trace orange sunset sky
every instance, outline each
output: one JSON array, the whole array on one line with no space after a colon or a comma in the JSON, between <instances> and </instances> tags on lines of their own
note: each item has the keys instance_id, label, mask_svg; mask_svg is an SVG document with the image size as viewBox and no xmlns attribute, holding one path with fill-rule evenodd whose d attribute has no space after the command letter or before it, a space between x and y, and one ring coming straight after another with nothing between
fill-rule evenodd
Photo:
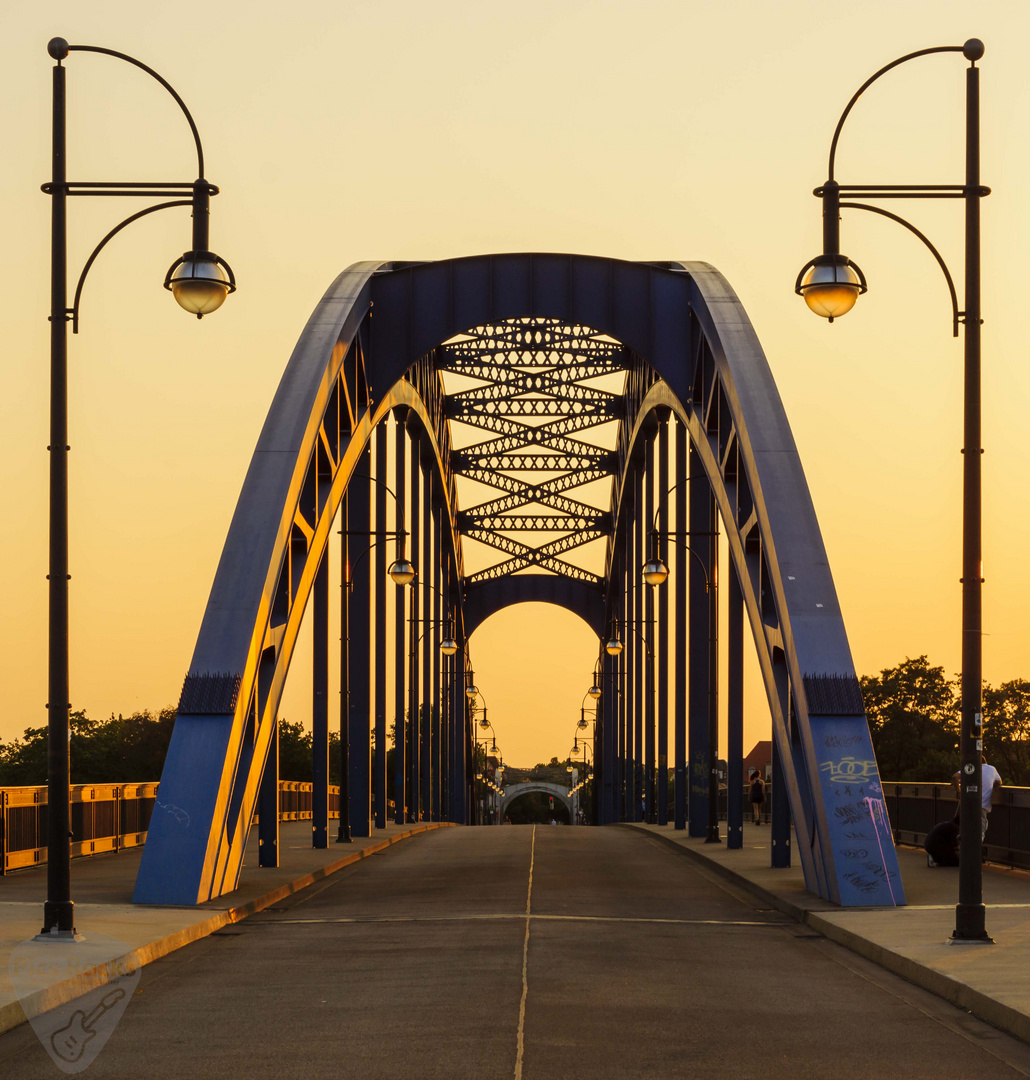
<instances>
[{"instance_id":1,"label":"orange sunset sky","mask_svg":"<svg viewBox=\"0 0 1030 1080\"><path fill-rule=\"evenodd\" d=\"M204 140L209 178L223 190L212 206L211 246L234 266L240 289L218 313L197 323L160 288L166 268L189 244L188 211L163 213L136 224L105 250L85 285L81 332L70 340L72 703L97 718L176 702L243 476L279 377L310 311L339 270L360 259L431 259L500 251L569 251L633 259L695 259L714 263L738 291L767 353L808 475L859 673L870 673L924 651L951 674L959 669L962 347L952 336L947 288L929 253L902 228L868 214L844 213L841 248L864 268L870 288L851 313L830 327L792 294L797 269L820 249L820 208L810 191L824 179L830 135L847 98L879 66L911 50L982 37L983 180L994 192L983 204L985 676L991 683L1030 675L1030 566L1024 554L1030 467L1025 418L1030 388L1022 289L1030 232L1027 52L1030 6L1021 1L869 0L861 6L799 0L639 0L395 3L228 1L193 20L171 5L53 0L0 10L0 56L7 136L0 185L6 240L0 271L0 471L5 511L0 568L6 612L0 628L0 739L45 723L48 385L49 201L38 189L50 172L50 36L126 51L158 69L188 102ZM597 644L572 614L528 605L497 615L472 638L473 662L507 761L524 765L567 752ZM946 55L917 61L879 81L854 110L837 155L841 182L958 183L963 180L964 60ZM80 53L68 59L70 178L193 180L190 133L166 92L126 64ZM70 203L70 276L112 224L139 206L83 198ZM902 206L962 278L962 211L956 202ZM287 719L308 721L310 678L303 645L281 710ZM768 715L753 671L748 680L746 743L768 736Z\"/></svg>"}]
</instances>

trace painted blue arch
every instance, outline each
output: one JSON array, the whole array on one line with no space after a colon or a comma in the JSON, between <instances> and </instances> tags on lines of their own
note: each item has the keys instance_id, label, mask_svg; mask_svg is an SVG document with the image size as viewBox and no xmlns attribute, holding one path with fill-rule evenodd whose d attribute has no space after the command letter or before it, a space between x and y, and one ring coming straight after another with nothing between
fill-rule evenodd
<instances>
[{"instance_id":1,"label":"painted blue arch","mask_svg":"<svg viewBox=\"0 0 1030 1080\"><path fill-rule=\"evenodd\" d=\"M516 253L419 264L362 263L343 273L326 293L300 338L263 430L226 545L190 669L190 678L211 680L209 698L220 708L179 715L135 898L164 903L195 903L235 887L243 836L263 764L260 748L265 715L252 705L263 656L277 647L268 616L288 551L308 467L317 452L326 406L343 365L358 354L374 407L355 419L355 435L341 451L332 499L342 494L361 444L410 383L412 367L464 329L522 316L546 317L597 329L632 349L659 377L648 403L626 418L631 425L660 399L685 422L716 492L760 656L808 888L839 904L903 903L896 861L851 654L817 521L794 441L764 354L740 302L720 274L704 262L633 263L588 256ZM423 403L424 419L447 487L445 435ZM301 571L296 599L305 599L311 580ZM413 396L431 402L433 387L427 382ZM484 595L477 603L484 611L496 602Z\"/></svg>"}]
</instances>

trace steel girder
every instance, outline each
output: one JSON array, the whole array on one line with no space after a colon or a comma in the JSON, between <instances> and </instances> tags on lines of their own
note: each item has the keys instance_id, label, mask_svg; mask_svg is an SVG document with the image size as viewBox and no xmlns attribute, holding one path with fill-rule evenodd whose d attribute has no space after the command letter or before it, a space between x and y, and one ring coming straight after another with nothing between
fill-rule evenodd
<instances>
[{"instance_id":1,"label":"steel girder","mask_svg":"<svg viewBox=\"0 0 1030 1080\"><path fill-rule=\"evenodd\" d=\"M421 264L360 264L337 278L300 339L263 431L227 542L190 671L196 696L210 711L181 709L135 898L188 904L233 887L263 759L269 702L280 692L315 560L327 538L323 513L309 531L296 519L309 464L321 450L321 417L346 357L362 357L353 374L377 405L360 416L352 409L356 432L335 466L325 508L339 501L358 452L376 422L398 403L423 413L450 503L455 564L460 568L460 543L447 461L441 456L443 403L435 371L444 348L457 347L448 362L496 389L474 394L454 414L496 436L451 458L467 472L496 469L495 457L581 460L592 468L611 469L611 458L576 435L617 413L605 395L581 393L580 408L496 405L513 394L557 396L562 362L521 364L517 355L503 374L485 380L482 350L462 347L484 327L492 334L509 320L551 320L633 355L622 406L621 466L656 407L671 411L685 424L714 489L758 649L808 888L837 903L873 905L904 902L861 696L819 529L793 438L761 347L741 305L721 275L704 263L643 264L571 255L497 255ZM536 549L484 528L512 559L464 584L473 623L518 595L545 596L604 626L603 581L581 572L578 581L560 555L575 544L564 537ZM290 617L280 625L272 619L280 568L291 566ZM591 378L599 357L578 354L571 362L571 383ZM543 445L528 445L525 421L539 421ZM517 563L552 569L554 575L511 574ZM553 499L571 489L567 481L546 489L541 493ZM501 499L490 514L508 513L522 504ZM528 488L491 482L521 500ZM615 493L614 516L624 503Z\"/></svg>"}]
</instances>

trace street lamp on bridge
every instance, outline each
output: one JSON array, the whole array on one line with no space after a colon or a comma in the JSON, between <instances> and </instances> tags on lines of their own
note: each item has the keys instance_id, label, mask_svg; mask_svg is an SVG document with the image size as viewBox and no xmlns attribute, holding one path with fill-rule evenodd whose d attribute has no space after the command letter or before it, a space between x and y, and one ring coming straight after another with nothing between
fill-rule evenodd
<instances>
[{"instance_id":1,"label":"street lamp on bridge","mask_svg":"<svg viewBox=\"0 0 1030 1080\"><path fill-rule=\"evenodd\" d=\"M904 55L876 71L852 96L838 122L830 145L827 182L813 192L823 203L823 254L804 265L794 287L812 310L831 321L849 311L866 287L865 277L857 266L839 252L839 210L846 209L864 210L886 217L909 230L930 250L945 276L951 297L953 334L958 337L959 322L964 327L964 407L962 561L961 794L961 834L959 892L953 941L991 942L985 928L985 910L982 900L982 837L976 836L981 818L982 687L981 414L980 200L991 192L980 183L979 116L979 70L975 64L984 54L984 44L974 37L960 46L933 47ZM842 127L861 94L883 74L908 61L936 53L961 53L969 63L966 73L965 174L963 184L921 185L840 185L834 177L835 154ZM964 305L960 312L953 279L941 255L926 236L902 217L865 202L839 201L842 194L853 200L893 198L920 199L958 198L964 201L965 230Z\"/></svg>"},{"instance_id":2,"label":"street lamp on bridge","mask_svg":"<svg viewBox=\"0 0 1030 1080\"><path fill-rule=\"evenodd\" d=\"M205 180L202 144L194 120L179 94L153 69L124 53L100 47L70 44L57 36L48 43L47 52L53 60L52 179L41 188L51 199L52 221L50 343L51 358L49 573L48 778L48 848L47 894L40 940L77 939L70 883L70 731L68 549L68 446L67 330L69 321L77 334L82 289L91 266L109 241L127 226L152 213L174 207L192 207L191 247L166 272L164 284L181 307L199 318L216 310L237 286L230 265L209 250L209 202L219 189ZM62 62L73 52L97 53L122 60L146 72L167 90L183 113L196 143L197 180L182 182L80 182L66 179L66 70ZM67 198L84 196L157 198L163 200L131 215L110 230L94 248L79 276L71 308L68 304L67 257Z\"/></svg>"}]
</instances>

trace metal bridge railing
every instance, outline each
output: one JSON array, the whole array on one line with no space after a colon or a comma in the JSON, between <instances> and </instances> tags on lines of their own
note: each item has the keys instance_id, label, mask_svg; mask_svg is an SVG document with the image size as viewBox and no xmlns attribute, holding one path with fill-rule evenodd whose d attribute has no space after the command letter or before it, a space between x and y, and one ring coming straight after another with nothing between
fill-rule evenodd
<instances>
[{"instance_id":1,"label":"metal bridge railing","mask_svg":"<svg viewBox=\"0 0 1030 1080\"><path fill-rule=\"evenodd\" d=\"M82 857L144 845L158 790L158 783L74 785L70 787L72 844L72 857ZM0 788L0 874L45 863L47 856L47 786ZM280 821L310 820L312 816L312 783L279 781ZM339 819L339 786L329 786L329 817Z\"/></svg>"},{"instance_id":2,"label":"metal bridge railing","mask_svg":"<svg viewBox=\"0 0 1030 1080\"><path fill-rule=\"evenodd\" d=\"M951 783L883 783L884 802L887 810L895 843L921 847L926 835L936 824L953 819L957 808L956 795ZM986 858L991 862L1030 870L1030 787L1003 787L995 792L985 843ZM742 793L743 820L747 824L752 818L748 788L745 784ZM762 821L769 822L772 783L766 785ZM720 819L726 820L727 793L724 788L720 793Z\"/></svg>"},{"instance_id":3,"label":"metal bridge railing","mask_svg":"<svg viewBox=\"0 0 1030 1080\"><path fill-rule=\"evenodd\" d=\"M956 794L951 784L907 783L883 783L884 798L896 843L921 846L926 835L936 823L953 819L957 808ZM985 842L985 854L989 861L1030 870L1030 787L1003 787L995 791Z\"/></svg>"}]
</instances>

